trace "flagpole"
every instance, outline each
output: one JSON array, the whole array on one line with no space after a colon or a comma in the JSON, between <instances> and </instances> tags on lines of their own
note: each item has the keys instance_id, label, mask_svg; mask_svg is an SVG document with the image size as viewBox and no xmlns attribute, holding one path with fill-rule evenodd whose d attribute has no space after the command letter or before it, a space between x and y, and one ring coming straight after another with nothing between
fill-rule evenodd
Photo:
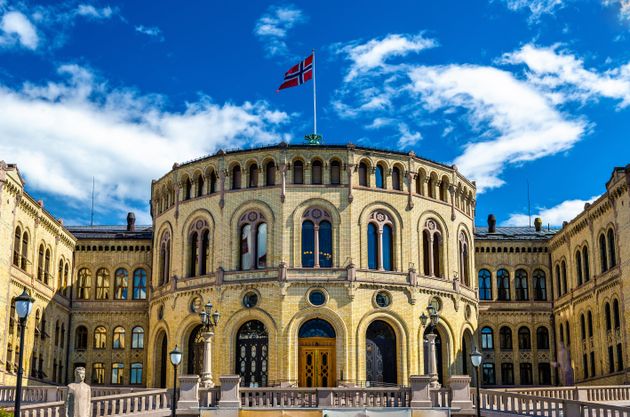
<instances>
[{"instance_id":1,"label":"flagpole","mask_svg":"<svg viewBox=\"0 0 630 417\"><path fill-rule=\"evenodd\" d=\"M314 122L314 134L317 135L317 127L316 96L316 80L315 59L315 51L314 49L312 50L313 56L313 100Z\"/></svg>"}]
</instances>

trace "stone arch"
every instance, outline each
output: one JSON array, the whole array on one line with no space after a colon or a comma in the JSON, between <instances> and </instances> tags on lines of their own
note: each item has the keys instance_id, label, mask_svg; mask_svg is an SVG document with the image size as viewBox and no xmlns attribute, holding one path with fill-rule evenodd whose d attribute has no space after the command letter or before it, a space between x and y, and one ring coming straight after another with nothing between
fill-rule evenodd
<instances>
[{"instance_id":1,"label":"stone arch","mask_svg":"<svg viewBox=\"0 0 630 417\"><path fill-rule=\"evenodd\" d=\"M272 260L274 255L275 231L277 227L273 210L266 202L259 200L250 200L241 204L233 211L229 221L230 233L229 254L226 260L226 265L230 265L233 269L238 269L240 265L239 250L239 246L241 241L240 236L240 229L239 222L242 216L248 212L253 211L257 211L263 215L267 224L267 259Z\"/></svg>"},{"instance_id":2,"label":"stone arch","mask_svg":"<svg viewBox=\"0 0 630 417\"><path fill-rule=\"evenodd\" d=\"M443 357L443 363L442 361L444 379L448 381L448 376L456 374L456 354L458 349L460 348L459 343L455 338L455 333L452 326L447 319L441 315L437 328L442 339L443 349L443 354L446 353L446 358ZM425 356L424 353L424 334L427 328L428 327L419 326L417 332L418 363L416 368L419 370L423 370L422 374L426 373L424 367Z\"/></svg>"},{"instance_id":3,"label":"stone arch","mask_svg":"<svg viewBox=\"0 0 630 417\"><path fill-rule=\"evenodd\" d=\"M312 198L301 202L287 218L285 226L291 232L292 252L289 261L292 266L301 265L301 235L303 215L308 210L312 208L320 208L330 214L332 226L333 244L333 267L340 265L341 243L340 232L341 220L341 216L336 206L327 200L320 198Z\"/></svg>"},{"instance_id":4,"label":"stone arch","mask_svg":"<svg viewBox=\"0 0 630 417\"><path fill-rule=\"evenodd\" d=\"M377 211L382 211L389 215L394 227L393 234L393 271L401 271L404 264L402 243L404 226L402 218L399 212L391 205L382 201L378 201L365 205L359 215L359 232L360 252L361 256L358 263L359 267L367 269L368 261L367 229L370 222L370 216Z\"/></svg>"}]
</instances>

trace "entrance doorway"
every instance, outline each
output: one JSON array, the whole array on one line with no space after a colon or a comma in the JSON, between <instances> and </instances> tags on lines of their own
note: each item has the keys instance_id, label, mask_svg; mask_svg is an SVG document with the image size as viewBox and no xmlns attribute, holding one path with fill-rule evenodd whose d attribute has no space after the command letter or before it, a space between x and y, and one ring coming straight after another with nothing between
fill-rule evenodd
<instances>
[{"instance_id":1,"label":"entrance doorway","mask_svg":"<svg viewBox=\"0 0 630 417\"><path fill-rule=\"evenodd\" d=\"M263 323L257 320L252 320L243 324L239 329L237 334L236 355L236 367L235 372L241 376L241 385L247 387L252 387L267 386L268 382L268 335Z\"/></svg>"},{"instance_id":2,"label":"entrance doorway","mask_svg":"<svg viewBox=\"0 0 630 417\"><path fill-rule=\"evenodd\" d=\"M156 371L156 376L155 378L156 386L160 388L166 388L166 384L167 376L166 378L168 348L167 350L167 335L163 331L156 337L158 349L156 353L156 367L154 368Z\"/></svg>"},{"instance_id":3,"label":"entrance doorway","mask_svg":"<svg viewBox=\"0 0 630 417\"><path fill-rule=\"evenodd\" d=\"M385 322L380 320L376 320L369 325L366 334L366 382L370 382L370 386L379 386L397 384L396 341L395 332L391 326Z\"/></svg>"},{"instance_id":4,"label":"entrance doorway","mask_svg":"<svg viewBox=\"0 0 630 417\"><path fill-rule=\"evenodd\" d=\"M197 375L201 376L203 369L204 342L202 334L202 325L197 325L191 332L188 339L188 352L187 371L189 375Z\"/></svg>"},{"instance_id":5,"label":"entrance doorway","mask_svg":"<svg viewBox=\"0 0 630 417\"><path fill-rule=\"evenodd\" d=\"M302 387L334 387L336 384L336 335L333 327L327 321L320 319L311 319L303 324L300 328L299 333L299 350L298 354L299 362L299 371L298 384Z\"/></svg>"}]
</instances>

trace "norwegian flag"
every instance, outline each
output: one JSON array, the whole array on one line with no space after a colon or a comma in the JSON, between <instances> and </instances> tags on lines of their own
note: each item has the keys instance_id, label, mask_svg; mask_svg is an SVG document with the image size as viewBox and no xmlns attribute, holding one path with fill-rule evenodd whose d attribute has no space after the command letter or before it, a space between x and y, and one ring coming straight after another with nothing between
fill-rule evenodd
<instances>
[{"instance_id":1,"label":"norwegian flag","mask_svg":"<svg viewBox=\"0 0 630 417\"><path fill-rule=\"evenodd\" d=\"M277 91L287 88L298 86L312 79L313 75L313 53L304 60L297 64L291 68L286 72L284 78L284 82L280 86Z\"/></svg>"}]
</instances>

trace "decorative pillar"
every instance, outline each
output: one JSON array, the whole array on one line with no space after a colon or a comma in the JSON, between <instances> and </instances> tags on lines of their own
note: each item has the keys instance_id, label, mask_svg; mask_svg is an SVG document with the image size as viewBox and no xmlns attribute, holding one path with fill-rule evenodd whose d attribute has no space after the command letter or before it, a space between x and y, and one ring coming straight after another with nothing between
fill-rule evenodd
<instances>
[{"instance_id":1,"label":"decorative pillar","mask_svg":"<svg viewBox=\"0 0 630 417\"><path fill-rule=\"evenodd\" d=\"M219 176L220 182L219 181L220 189L220 197L219 204L220 208L224 208L225 185L226 171L222 170L219 172Z\"/></svg>"},{"instance_id":2,"label":"decorative pillar","mask_svg":"<svg viewBox=\"0 0 630 417\"><path fill-rule=\"evenodd\" d=\"M456 217L455 210L455 197L456 199L455 192L455 187L454 185L450 185L448 189L451 199L451 220L454 221Z\"/></svg>"},{"instance_id":3,"label":"decorative pillar","mask_svg":"<svg viewBox=\"0 0 630 417\"><path fill-rule=\"evenodd\" d=\"M407 180L408 190L408 204L407 206L408 210L412 210L414 206L412 196L412 188L413 174L409 171L406 176Z\"/></svg>"},{"instance_id":4,"label":"decorative pillar","mask_svg":"<svg viewBox=\"0 0 630 417\"><path fill-rule=\"evenodd\" d=\"M382 225L379 225L378 236L378 243L377 241L378 249L378 270L383 270L383 247L382 249L383 241L383 232Z\"/></svg>"},{"instance_id":5,"label":"decorative pillar","mask_svg":"<svg viewBox=\"0 0 630 417\"><path fill-rule=\"evenodd\" d=\"M201 385L206 388L210 387L214 387L214 383L212 377L212 341L214 333L210 331L204 331L202 335L204 343L204 352L203 369L201 377Z\"/></svg>"},{"instance_id":6,"label":"decorative pillar","mask_svg":"<svg viewBox=\"0 0 630 417\"><path fill-rule=\"evenodd\" d=\"M280 168L281 174L281 202L284 203L286 194L286 180L287 164L283 163Z\"/></svg>"},{"instance_id":7,"label":"decorative pillar","mask_svg":"<svg viewBox=\"0 0 630 417\"><path fill-rule=\"evenodd\" d=\"M425 375L423 376L414 375L410 376L411 398L410 406L413 408L432 408L432 402L430 396L429 386L430 382L430 377Z\"/></svg>"},{"instance_id":8,"label":"decorative pillar","mask_svg":"<svg viewBox=\"0 0 630 417\"><path fill-rule=\"evenodd\" d=\"M434 263L433 250L433 246L434 234L429 232L429 246L428 250L429 262L429 274L430 276L434 276Z\"/></svg>"},{"instance_id":9,"label":"decorative pillar","mask_svg":"<svg viewBox=\"0 0 630 417\"><path fill-rule=\"evenodd\" d=\"M460 408L462 412L466 412L472 415L473 409L473 402L471 401L470 384L471 378L467 375L452 375L449 380L449 386L451 390L451 408Z\"/></svg>"},{"instance_id":10,"label":"decorative pillar","mask_svg":"<svg viewBox=\"0 0 630 417\"><path fill-rule=\"evenodd\" d=\"M218 403L218 408L240 408L241 403L239 389L240 379L240 375L229 375L225 376L220 376L220 390L221 398Z\"/></svg>"},{"instance_id":11,"label":"decorative pillar","mask_svg":"<svg viewBox=\"0 0 630 417\"><path fill-rule=\"evenodd\" d=\"M199 385L199 376L195 375L181 375L179 378L179 385L180 389L179 394L179 398L177 404L177 410L180 411L179 414L199 408L199 395L198 391Z\"/></svg>"},{"instance_id":12,"label":"decorative pillar","mask_svg":"<svg viewBox=\"0 0 630 417\"><path fill-rule=\"evenodd\" d=\"M320 267L319 260L319 224L315 224L314 227L314 268L318 268Z\"/></svg>"},{"instance_id":13,"label":"decorative pillar","mask_svg":"<svg viewBox=\"0 0 630 417\"><path fill-rule=\"evenodd\" d=\"M355 165L356 164L347 164L348 184L348 202L352 202L353 201L353 197L352 192L353 186L352 182L353 178L353 173Z\"/></svg>"},{"instance_id":14,"label":"decorative pillar","mask_svg":"<svg viewBox=\"0 0 630 417\"><path fill-rule=\"evenodd\" d=\"M430 377L430 382L429 386L432 388L440 388L440 385L438 381L437 364L436 352L435 347L435 340L437 335L433 333L426 334L429 349L428 362L428 374Z\"/></svg>"}]
</instances>

